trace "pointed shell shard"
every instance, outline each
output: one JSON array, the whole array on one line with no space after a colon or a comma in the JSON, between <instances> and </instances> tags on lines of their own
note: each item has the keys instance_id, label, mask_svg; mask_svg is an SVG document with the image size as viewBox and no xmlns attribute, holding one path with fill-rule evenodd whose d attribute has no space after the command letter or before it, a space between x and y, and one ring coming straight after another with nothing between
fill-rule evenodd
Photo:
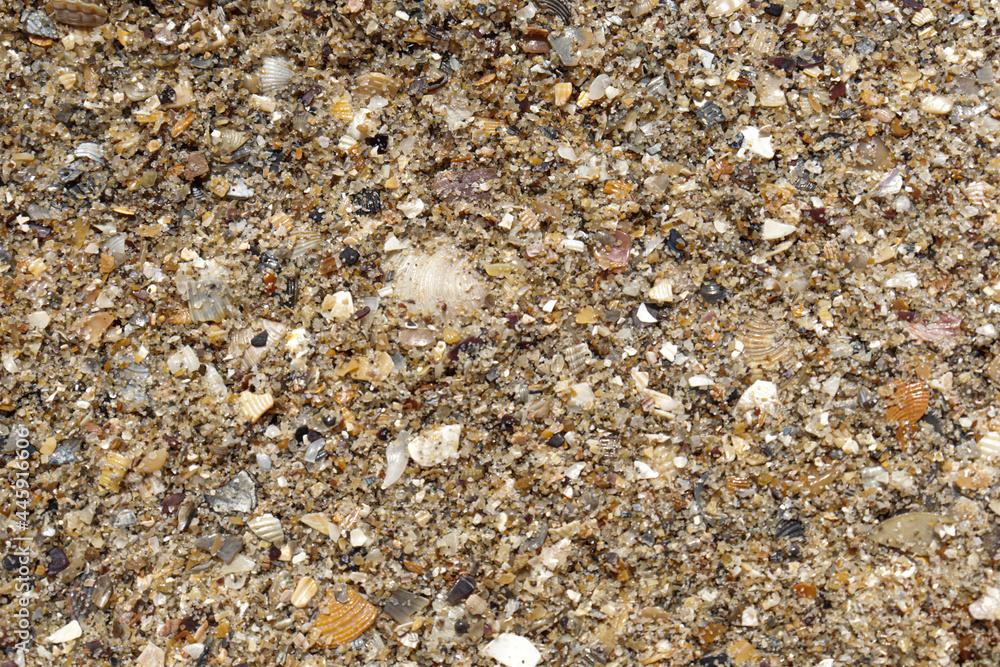
<instances>
[{"instance_id":1,"label":"pointed shell shard","mask_svg":"<svg viewBox=\"0 0 1000 667\"><path fill-rule=\"evenodd\" d=\"M336 647L352 641L363 634L374 622L378 613L376 608L352 588L343 584L338 584L328 594L310 632L310 638L317 646Z\"/></svg>"}]
</instances>

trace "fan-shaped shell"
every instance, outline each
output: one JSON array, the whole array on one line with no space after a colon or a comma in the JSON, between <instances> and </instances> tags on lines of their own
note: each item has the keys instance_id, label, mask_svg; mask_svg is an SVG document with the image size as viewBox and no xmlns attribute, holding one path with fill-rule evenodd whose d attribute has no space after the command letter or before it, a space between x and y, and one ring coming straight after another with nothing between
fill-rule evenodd
<instances>
[{"instance_id":1,"label":"fan-shaped shell","mask_svg":"<svg viewBox=\"0 0 1000 667\"><path fill-rule=\"evenodd\" d=\"M59 34L52 21L44 12L38 11L31 11L24 15L23 20L24 29L27 34L52 39L58 39Z\"/></svg>"},{"instance_id":2,"label":"fan-shaped shell","mask_svg":"<svg viewBox=\"0 0 1000 667\"><path fill-rule=\"evenodd\" d=\"M898 382L892 405L887 409L886 418L889 422L904 424L912 424L918 421L925 413L929 404L929 391L926 384L921 381L911 381L907 382Z\"/></svg>"},{"instance_id":3,"label":"fan-shaped shell","mask_svg":"<svg viewBox=\"0 0 1000 667\"><path fill-rule=\"evenodd\" d=\"M131 458L123 455L117 452L109 452L106 458L98 480L98 487L106 491L113 493L117 493L119 489L121 480L123 479L131 465Z\"/></svg>"},{"instance_id":4,"label":"fan-shaped shell","mask_svg":"<svg viewBox=\"0 0 1000 667\"><path fill-rule=\"evenodd\" d=\"M588 366L592 358L591 351L586 343L579 343L568 348L564 351L564 356L567 366L572 374L576 374Z\"/></svg>"},{"instance_id":5,"label":"fan-shaped shell","mask_svg":"<svg viewBox=\"0 0 1000 667\"><path fill-rule=\"evenodd\" d=\"M191 281L187 283L188 303L191 319L196 322L212 321L220 322L226 317L234 314L234 308L226 285L220 280L209 279L200 281Z\"/></svg>"},{"instance_id":6,"label":"fan-shaped shell","mask_svg":"<svg viewBox=\"0 0 1000 667\"><path fill-rule=\"evenodd\" d=\"M323 236L319 233L315 231L307 229L301 229L296 234L292 249L292 259L294 260L309 254L322 245L323 241Z\"/></svg>"},{"instance_id":7,"label":"fan-shaped shell","mask_svg":"<svg viewBox=\"0 0 1000 667\"><path fill-rule=\"evenodd\" d=\"M280 519L269 513L254 518L247 521L247 526L260 538L271 543L278 543L284 541L284 535Z\"/></svg>"},{"instance_id":8,"label":"fan-shaped shell","mask_svg":"<svg viewBox=\"0 0 1000 667\"><path fill-rule=\"evenodd\" d=\"M322 610L316 619L310 634L313 643L321 646L334 647L342 645L355 639L365 632L374 622L377 615L377 609L352 588L344 584L339 584L328 594L322 606Z\"/></svg>"},{"instance_id":9,"label":"fan-shaped shell","mask_svg":"<svg viewBox=\"0 0 1000 667\"><path fill-rule=\"evenodd\" d=\"M55 21L75 27L88 28L99 26L106 22L108 17L108 11L100 4L83 2L76 0L50 0L47 9Z\"/></svg>"},{"instance_id":10,"label":"fan-shaped shell","mask_svg":"<svg viewBox=\"0 0 1000 667\"><path fill-rule=\"evenodd\" d=\"M480 279L470 266L453 251L445 248L431 254L417 251L406 253L396 263L394 287L394 297L413 313L443 317L447 321L457 316L473 314L484 306L487 292Z\"/></svg>"},{"instance_id":11,"label":"fan-shaped shell","mask_svg":"<svg viewBox=\"0 0 1000 667\"><path fill-rule=\"evenodd\" d=\"M272 407L274 403L274 399L272 395L268 393L259 394L248 391L244 391L239 396L241 414L248 422L256 422L266 411Z\"/></svg>"},{"instance_id":12,"label":"fan-shaped shell","mask_svg":"<svg viewBox=\"0 0 1000 667\"><path fill-rule=\"evenodd\" d=\"M211 134L213 142L213 151L218 155L227 155L232 153L241 147L247 140L247 135L232 128L225 128L214 130Z\"/></svg>"},{"instance_id":13,"label":"fan-shaped shell","mask_svg":"<svg viewBox=\"0 0 1000 667\"><path fill-rule=\"evenodd\" d=\"M745 326L743 332L738 336L744 345L744 356L749 366L770 370L781 367L795 353L794 341L781 330L780 323L762 318L754 317Z\"/></svg>"},{"instance_id":14,"label":"fan-shaped shell","mask_svg":"<svg viewBox=\"0 0 1000 667\"><path fill-rule=\"evenodd\" d=\"M273 95L287 85L291 80L294 74L291 64L286 59L275 57L264 58L259 79L260 90L267 95Z\"/></svg>"},{"instance_id":15,"label":"fan-shaped shell","mask_svg":"<svg viewBox=\"0 0 1000 667\"><path fill-rule=\"evenodd\" d=\"M390 100L395 96L402 84L399 80L378 72L370 72L360 76L357 81L352 95L362 103L366 103L372 95L378 95Z\"/></svg>"}]
</instances>

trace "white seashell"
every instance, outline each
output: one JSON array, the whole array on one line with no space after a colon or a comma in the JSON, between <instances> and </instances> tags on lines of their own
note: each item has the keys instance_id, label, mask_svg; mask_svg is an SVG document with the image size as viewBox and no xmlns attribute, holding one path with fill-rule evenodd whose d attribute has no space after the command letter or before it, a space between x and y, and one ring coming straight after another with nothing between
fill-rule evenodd
<instances>
[{"instance_id":1,"label":"white seashell","mask_svg":"<svg viewBox=\"0 0 1000 667\"><path fill-rule=\"evenodd\" d=\"M336 525L331 523L329 519L325 514L319 513L312 513L303 515L299 519L300 522L323 534L334 538L339 537L339 529Z\"/></svg>"},{"instance_id":2,"label":"white seashell","mask_svg":"<svg viewBox=\"0 0 1000 667\"><path fill-rule=\"evenodd\" d=\"M564 351L564 356L567 366L572 374L576 374L588 366L592 358L591 351L586 343L579 343L568 348Z\"/></svg>"},{"instance_id":3,"label":"white seashell","mask_svg":"<svg viewBox=\"0 0 1000 667\"><path fill-rule=\"evenodd\" d=\"M107 240L103 246L103 252L113 258L116 266L121 266L127 258L126 238L126 234L117 234Z\"/></svg>"},{"instance_id":4,"label":"white seashell","mask_svg":"<svg viewBox=\"0 0 1000 667\"><path fill-rule=\"evenodd\" d=\"M982 209L988 206L993 200L993 195L996 189L995 187L981 181L974 181L966 185L963 189L963 191L970 203Z\"/></svg>"},{"instance_id":5,"label":"white seashell","mask_svg":"<svg viewBox=\"0 0 1000 667\"><path fill-rule=\"evenodd\" d=\"M993 432L989 432L979 440L978 444L980 452L980 456L1000 457L1000 433Z\"/></svg>"},{"instance_id":6,"label":"white seashell","mask_svg":"<svg viewBox=\"0 0 1000 667\"><path fill-rule=\"evenodd\" d=\"M269 57L264 59L259 79L260 90L267 95L273 95L287 85L291 80L294 74L289 62L283 58Z\"/></svg>"},{"instance_id":7,"label":"white seashell","mask_svg":"<svg viewBox=\"0 0 1000 667\"><path fill-rule=\"evenodd\" d=\"M673 288L671 282L667 280L660 280L650 289L647 296L652 301L660 303L672 302L674 297L673 292Z\"/></svg>"},{"instance_id":8,"label":"white seashell","mask_svg":"<svg viewBox=\"0 0 1000 667\"><path fill-rule=\"evenodd\" d=\"M79 144L74 151L74 156L80 158L84 158L98 162L103 163L103 150L100 145L92 142L87 142Z\"/></svg>"},{"instance_id":9,"label":"white seashell","mask_svg":"<svg viewBox=\"0 0 1000 667\"><path fill-rule=\"evenodd\" d=\"M741 129L743 140L741 147L736 154L738 158L743 159L748 151L756 154L766 159L770 159L774 157L774 150L771 144L771 135L762 136L758 128L748 126Z\"/></svg>"},{"instance_id":10,"label":"white seashell","mask_svg":"<svg viewBox=\"0 0 1000 667\"><path fill-rule=\"evenodd\" d=\"M26 318L27 323L34 328L39 329L45 329L51 321L51 318L45 310L40 310L29 314Z\"/></svg>"},{"instance_id":11,"label":"white seashell","mask_svg":"<svg viewBox=\"0 0 1000 667\"><path fill-rule=\"evenodd\" d=\"M576 383L569 387L569 394L567 402L567 406L571 411L582 412L590 411L594 406L596 402L596 397L592 389L588 383Z\"/></svg>"},{"instance_id":12,"label":"white seashell","mask_svg":"<svg viewBox=\"0 0 1000 667\"><path fill-rule=\"evenodd\" d=\"M46 638L46 641L53 643L65 643L77 639L83 635L82 627L78 621L74 620L60 628Z\"/></svg>"},{"instance_id":13,"label":"white seashell","mask_svg":"<svg viewBox=\"0 0 1000 667\"><path fill-rule=\"evenodd\" d=\"M454 424L433 428L426 434L411 439L407 445L407 450L411 458L421 467L431 467L441 465L452 459L458 459L461 431L461 425Z\"/></svg>"},{"instance_id":14,"label":"white seashell","mask_svg":"<svg viewBox=\"0 0 1000 667\"><path fill-rule=\"evenodd\" d=\"M197 370L200 366L200 362L196 353L190 346L183 346L167 359L167 368L171 375L177 375L182 372L189 374Z\"/></svg>"},{"instance_id":15,"label":"white seashell","mask_svg":"<svg viewBox=\"0 0 1000 667\"><path fill-rule=\"evenodd\" d=\"M271 543L284 542L284 537L281 520L269 513L254 518L247 521L247 526L260 538Z\"/></svg>"},{"instance_id":16,"label":"white seashell","mask_svg":"<svg viewBox=\"0 0 1000 667\"><path fill-rule=\"evenodd\" d=\"M309 354L312 350L312 337L305 328L297 328L286 333L284 348L295 359L299 359Z\"/></svg>"},{"instance_id":17,"label":"white seashell","mask_svg":"<svg viewBox=\"0 0 1000 667\"><path fill-rule=\"evenodd\" d=\"M771 240L783 238L793 233L798 229L794 225L783 223L773 219L766 219L764 222L761 235L764 240Z\"/></svg>"},{"instance_id":18,"label":"white seashell","mask_svg":"<svg viewBox=\"0 0 1000 667\"><path fill-rule=\"evenodd\" d=\"M233 334L227 353L227 359L237 359L237 366L239 370L248 371L259 366L267 355L284 336L287 329L286 325L266 319L261 321L254 327L243 329ZM266 334L263 346L257 346L253 344L254 340L259 341L262 334Z\"/></svg>"},{"instance_id":19,"label":"white seashell","mask_svg":"<svg viewBox=\"0 0 1000 667\"><path fill-rule=\"evenodd\" d=\"M312 252L323 244L323 236L318 232L306 229L301 229L295 236L291 254L293 260L298 259Z\"/></svg>"},{"instance_id":20,"label":"white seashell","mask_svg":"<svg viewBox=\"0 0 1000 667\"><path fill-rule=\"evenodd\" d=\"M503 633L484 646L481 653L485 656L492 658L505 667L536 667L541 659L541 654L529 639L512 633Z\"/></svg>"},{"instance_id":21,"label":"white seashell","mask_svg":"<svg viewBox=\"0 0 1000 667\"><path fill-rule=\"evenodd\" d=\"M566 103L572 94L572 83L566 82L561 82L553 85L554 106L560 107Z\"/></svg>"},{"instance_id":22,"label":"white seashell","mask_svg":"<svg viewBox=\"0 0 1000 667\"><path fill-rule=\"evenodd\" d=\"M222 377L212 364L208 364L203 378L203 382L206 393L217 401L225 400L229 395L229 391Z\"/></svg>"},{"instance_id":23,"label":"white seashell","mask_svg":"<svg viewBox=\"0 0 1000 667\"><path fill-rule=\"evenodd\" d=\"M746 0L709 0L706 7L706 15L710 18L717 18L727 16L739 10L746 4Z\"/></svg>"},{"instance_id":24,"label":"white seashell","mask_svg":"<svg viewBox=\"0 0 1000 667\"><path fill-rule=\"evenodd\" d=\"M239 396L240 406L241 412L244 418L252 423L257 421L264 413L274 405L274 399L272 395L268 393L259 394L248 391L244 391Z\"/></svg>"},{"instance_id":25,"label":"white seashell","mask_svg":"<svg viewBox=\"0 0 1000 667\"><path fill-rule=\"evenodd\" d=\"M244 133L231 128L225 128L217 130L213 130L211 134L213 145L213 151L218 155L229 155L241 147L247 140L248 136Z\"/></svg>"},{"instance_id":26,"label":"white seashell","mask_svg":"<svg viewBox=\"0 0 1000 667\"><path fill-rule=\"evenodd\" d=\"M758 411L762 414L776 416L781 405L778 399L777 387L773 382L758 380L745 391L737 403L736 410L738 415L752 414Z\"/></svg>"},{"instance_id":27,"label":"white seashell","mask_svg":"<svg viewBox=\"0 0 1000 667\"><path fill-rule=\"evenodd\" d=\"M164 667L166 655L164 650L152 643L148 643L136 659L134 663L134 667Z\"/></svg>"},{"instance_id":28,"label":"white seashell","mask_svg":"<svg viewBox=\"0 0 1000 667\"><path fill-rule=\"evenodd\" d=\"M59 34L53 22L44 12L36 10L37 11L26 12L22 17L22 21L26 34L52 39L59 39Z\"/></svg>"},{"instance_id":29,"label":"white seashell","mask_svg":"<svg viewBox=\"0 0 1000 667\"><path fill-rule=\"evenodd\" d=\"M301 578L297 584L292 594L291 599L292 605L298 608L304 608L318 591L318 585L313 578L307 576Z\"/></svg>"},{"instance_id":30,"label":"white seashell","mask_svg":"<svg viewBox=\"0 0 1000 667\"><path fill-rule=\"evenodd\" d=\"M758 84L759 102L762 107L773 108L785 106L787 102L785 94L781 88L782 78L765 73L760 76Z\"/></svg>"},{"instance_id":31,"label":"white seashell","mask_svg":"<svg viewBox=\"0 0 1000 667\"><path fill-rule=\"evenodd\" d=\"M969 606L969 613L974 619L995 621L1000 619L1000 590L992 587L987 587L985 595L973 602Z\"/></svg>"},{"instance_id":32,"label":"white seashell","mask_svg":"<svg viewBox=\"0 0 1000 667\"><path fill-rule=\"evenodd\" d=\"M920 104L920 109L927 113L938 115L945 115L951 112L955 102L949 97L941 95L933 95L924 98Z\"/></svg>"},{"instance_id":33,"label":"white seashell","mask_svg":"<svg viewBox=\"0 0 1000 667\"><path fill-rule=\"evenodd\" d=\"M191 281L187 282L188 304L192 320L196 322L203 322L208 321L221 322L225 317L233 315L235 311L226 284L220 280L210 279L199 281Z\"/></svg>"},{"instance_id":34,"label":"white seashell","mask_svg":"<svg viewBox=\"0 0 1000 667\"><path fill-rule=\"evenodd\" d=\"M935 20L935 13L929 7L925 7L913 15L911 22L914 26L919 27L923 26Z\"/></svg>"},{"instance_id":35,"label":"white seashell","mask_svg":"<svg viewBox=\"0 0 1000 667\"><path fill-rule=\"evenodd\" d=\"M407 432L403 431L398 434L395 440L388 445L386 449L386 459L387 459L385 476L382 483L382 489L388 488L401 478L405 470L409 460L409 456L406 442L409 436Z\"/></svg>"},{"instance_id":36,"label":"white seashell","mask_svg":"<svg viewBox=\"0 0 1000 667\"><path fill-rule=\"evenodd\" d=\"M484 306L486 291L479 278L468 265L451 250L442 249L430 255L418 251L403 253L395 263L394 297L413 313L440 317L446 321L451 321L461 315L471 315Z\"/></svg>"}]
</instances>

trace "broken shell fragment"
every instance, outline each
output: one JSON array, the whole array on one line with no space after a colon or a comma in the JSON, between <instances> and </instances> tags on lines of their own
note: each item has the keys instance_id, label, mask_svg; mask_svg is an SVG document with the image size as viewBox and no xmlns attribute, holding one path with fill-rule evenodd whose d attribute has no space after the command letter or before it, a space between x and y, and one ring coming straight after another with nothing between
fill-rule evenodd
<instances>
[{"instance_id":1,"label":"broken shell fragment","mask_svg":"<svg viewBox=\"0 0 1000 667\"><path fill-rule=\"evenodd\" d=\"M284 541L284 535L280 519L271 514L264 514L247 521L247 526L260 538L273 544Z\"/></svg>"},{"instance_id":2,"label":"broken shell fragment","mask_svg":"<svg viewBox=\"0 0 1000 667\"><path fill-rule=\"evenodd\" d=\"M268 393L264 393L260 394L249 391L244 391L239 396L239 400L241 413L246 420L252 423L257 421L264 413L274 405L274 399L272 395Z\"/></svg>"},{"instance_id":3,"label":"broken shell fragment","mask_svg":"<svg viewBox=\"0 0 1000 667\"><path fill-rule=\"evenodd\" d=\"M395 621L398 623L403 624L411 622L418 612L430 603L430 599L401 588L396 588L392 593L383 607L383 611Z\"/></svg>"},{"instance_id":4,"label":"broken shell fragment","mask_svg":"<svg viewBox=\"0 0 1000 667\"><path fill-rule=\"evenodd\" d=\"M487 292L480 279L464 260L451 250L442 249L430 254L419 252L404 253L396 263L394 298L414 313L439 317L449 322L460 315L472 315L484 307Z\"/></svg>"},{"instance_id":5,"label":"broken shell fragment","mask_svg":"<svg viewBox=\"0 0 1000 667\"><path fill-rule=\"evenodd\" d=\"M922 512L912 512L893 517L883 522L870 533L870 538L877 543L919 555L927 555L933 552L933 546L935 542L935 528L939 525L950 522L949 518L937 514Z\"/></svg>"},{"instance_id":6,"label":"broken shell fragment","mask_svg":"<svg viewBox=\"0 0 1000 667\"><path fill-rule=\"evenodd\" d=\"M535 667L541 661L541 654L530 640L522 636L510 633L503 633L486 645L482 650L483 655L492 658L505 667Z\"/></svg>"},{"instance_id":7,"label":"broken shell fragment","mask_svg":"<svg viewBox=\"0 0 1000 667\"><path fill-rule=\"evenodd\" d=\"M425 434L412 438L407 445L408 452L413 461L422 467L432 467L441 465L458 457L462 425L453 424L434 428Z\"/></svg>"},{"instance_id":8,"label":"broken shell fragment","mask_svg":"<svg viewBox=\"0 0 1000 667\"><path fill-rule=\"evenodd\" d=\"M318 585L315 580L311 577L306 576L301 578L298 582L292 594L291 599L292 605L298 608L304 608L318 592Z\"/></svg>"},{"instance_id":9,"label":"broken shell fragment","mask_svg":"<svg viewBox=\"0 0 1000 667\"><path fill-rule=\"evenodd\" d=\"M132 459L117 452L109 452L107 456L98 481L98 487L106 491L113 493L117 493L120 487L120 483L131 466Z\"/></svg>"},{"instance_id":10,"label":"broken shell fragment","mask_svg":"<svg viewBox=\"0 0 1000 667\"><path fill-rule=\"evenodd\" d=\"M914 424L924 415L929 404L929 389L923 381L911 381L909 382L899 382L893 398L893 404L886 410L886 420L901 424Z\"/></svg>"},{"instance_id":11,"label":"broken shell fragment","mask_svg":"<svg viewBox=\"0 0 1000 667\"><path fill-rule=\"evenodd\" d=\"M46 8L50 13L55 21L78 28L92 28L104 24L108 18L108 11L100 4L84 2L77 0L50 0Z\"/></svg>"},{"instance_id":12,"label":"broken shell fragment","mask_svg":"<svg viewBox=\"0 0 1000 667\"><path fill-rule=\"evenodd\" d=\"M352 641L364 633L374 622L377 616L377 609L352 588L344 584L338 584L327 595L310 633L310 637L317 646L336 647Z\"/></svg>"}]
</instances>

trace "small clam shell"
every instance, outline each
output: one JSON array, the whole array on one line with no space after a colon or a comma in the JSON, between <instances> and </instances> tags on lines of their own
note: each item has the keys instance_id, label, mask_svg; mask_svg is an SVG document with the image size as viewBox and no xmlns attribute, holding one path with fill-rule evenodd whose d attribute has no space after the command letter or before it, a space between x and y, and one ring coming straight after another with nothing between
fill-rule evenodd
<instances>
[{"instance_id":1,"label":"small clam shell","mask_svg":"<svg viewBox=\"0 0 1000 667\"><path fill-rule=\"evenodd\" d=\"M227 286L222 281L212 279L199 281L191 281L187 283L188 303L191 319L196 322L202 322L209 321L220 322L226 317L234 314L234 310Z\"/></svg>"},{"instance_id":2,"label":"small clam shell","mask_svg":"<svg viewBox=\"0 0 1000 667\"><path fill-rule=\"evenodd\" d=\"M954 101L949 97L941 95L931 95L920 101L920 109L926 113L938 115L945 115L951 112L954 106Z\"/></svg>"},{"instance_id":3,"label":"small clam shell","mask_svg":"<svg viewBox=\"0 0 1000 667\"><path fill-rule=\"evenodd\" d=\"M292 79L294 72L289 62L283 58L269 57L264 59L259 79L260 90L266 95L273 95L287 85Z\"/></svg>"},{"instance_id":4,"label":"small clam shell","mask_svg":"<svg viewBox=\"0 0 1000 667\"><path fill-rule=\"evenodd\" d=\"M329 537L333 537L339 530L329 519L324 513L311 513L300 516L299 521L311 528Z\"/></svg>"},{"instance_id":5,"label":"small clam shell","mask_svg":"<svg viewBox=\"0 0 1000 667\"><path fill-rule=\"evenodd\" d=\"M248 371L260 365L269 352L283 339L287 329L285 325L269 320L261 320L257 325L239 331L233 334L227 353L227 359L237 359L237 367L243 371Z\"/></svg>"},{"instance_id":6,"label":"small clam shell","mask_svg":"<svg viewBox=\"0 0 1000 667\"><path fill-rule=\"evenodd\" d=\"M284 541L284 536L281 521L273 515L268 513L254 518L247 521L247 526L260 538L271 543L278 543Z\"/></svg>"},{"instance_id":7,"label":"small clam shell","mask_svg":"<svg viewBox=\"0 0 1000 667\"><path fill-rule=\"evenodd\" d=\"M78 28L91 28L104 24L108 18L108 11L100 4L83 2L76 0L50 0L46 8L55 21Z\"/></svg>"},{"instance_id":8,"label":"small clam shell","mask_svg":"<svg viewBox=\"0 0 1000 667\"><path fill-rule=\"evenodd\" d=\"M183 372L188 374L193 373L200 367L200 361L195 351L189 346L185 345L179 349L167 359L167 368L171 375L177 375Z\"/></svg>"},{"instance_id":9,"label":"small clam shell","mask_svg":"<svg viewBox=\"0 0 1000 667\"><path fill-rule=\"evenodd\" d=\"M442 249L432 254L416 251L401 254L395 265L394 297L412 312L425 315L438 316L447 321L454 320L457 316L475 313L485 305L486 291L478 276L456 252L448 249Z\"/></svg>"},{"instance_id":10,"label":"small clam shell","mask_svg":"<svg viewBox=\"0 0 1000 667\"><path fill-rule=\"evenodd\" d=\"M961 334L961 328L962 316L950 314L943 314L924 321L916 321L907 323L904 329L911 335L920 340L937 345L949 342Z\"/></svg>"},{"instance_id":11,"label":"small clam shell","mask_svg":"<svg viewBox=\"0 0 1000 667\"><path fill-rule=\"evenodd\" d=\"M85 142L78 145L74 150L74 156L80 158L84 158L92 160L96 162L103 163L103 151L100 145L92 142Z\"/></svg>"},{"instance_id":12,"label":"small clam shell","mask_svg":"<svg viewBox=\"0 0 1000 667\"><path fill-rule=\"evenodd\" d=\"M928 407L930 394L927 385L921 381L898 382L892 405L886 410L886 419L890 422L902 424L914 424L925 414Z\"/></svg>"},{"instance_id":13,"label":"small clam shell","mask_svg":"<svg viewBox=\"0 0 1000 667\"><path fill-rule=\"evenodd\" d=\"M123 455L117 452L109 452L106 458L98 480L98 487L110 493L117 493L120 487L120 483L128 471L131 465L131 458Z\"/></svg>"},{"instance_id":14,"label":"small clam shell","mask_svg":"<svg viewBox=\"0 0 1000 667\"><path fill-rule=\"evenodd\" d=\"M344 584L338 584L328 594L310 632L310 638L314 644L329 647L336 647L352 641L362 635L374 622L378 613L376 608L352 588Z\"/></svg>"},{"instance_id":15,"label":"small clam shell","mask_svg":"<svg viewBox=\"0 0 1000 667\"><path fill-rule=\"evenodd\" d=\"M746 4L746 0L709 0L706 6L706 15L710 18L717 18L727 16L734 13L740 9Z\"/></svg>"},{"instance_id":16,"label":"small clam shell","mask_svg":"<svg viewBox=\"0 0 1000 667\"><path fill-rule=\"evenodd\" d=\"M566 25L570 25L572 17L571 11L568 5L562 0L539 0L539 5L545 10L562 18Z\"/></svg>"},{"instance_id":17,"label":"small clam shell","mask_svg":"<svg viewBox=\"0 0 1000 667\"><path fill-rule=\"evenodd\" d=\"M298 259L311 253L322 246L324 238L321 234L315 231L307 229L302 229L296 233L292 248L292 260Z\"/></svg>"},{"instance_id":18,"label":"small clam shell","mask_svg":"<svg viewBox=\"0 0 1000 667\"><path fill-rule=\"evenodd\" d=\"M302 577L297 584L291 596L291 602L295 607L300 608L305 607L318 591L318 585L314 579L310 577Z\"/></svg>"},{"instance_id":19,"label":"small clam shell","mask_svg":"<svg viewBox=\"0 0 1000 667\"><path fill-rule=\"evenodd\" d=\"M44 12L35 10L27 13L22 18L22 23L27 34L51 39L59 39L59 34L53 22Z\"/></svg>"},{"instance_id":20,"label":"small clam shell","mask_svg":"<svg viewBox=\"0 0 1000 667\"><path fill-rule=\"evenodd\" d=\"M911 20L912 26L921 27L935 20L935 13L930 7L925 7L914 14Z\"/></svg>"},{"instance_id":21,"label":"small clam shell","mask_svg":"<svg viewBox=\"0 0 1000 667\"><path fill-rule=\"evenodd\" d=\"M248 391L243 391L239 396L239 400L241 413L246 420L252 423L257 421L264 413L274 405L274 399L272 395L268 393L259 394Z\"/></svg>"},{"instance_id":22,"label":"small clam shell","mask_svg":"<svg viewBox=\"0 0 1000 667\"><path fill-rule=\"evenodd\" d=\"M793 341L783 332L777 322L755 317L746 324L739 336L744 345L744 357L750 366L771 370L782 366L793 356L795 349Z\"/></svg>"}]
</instances>

